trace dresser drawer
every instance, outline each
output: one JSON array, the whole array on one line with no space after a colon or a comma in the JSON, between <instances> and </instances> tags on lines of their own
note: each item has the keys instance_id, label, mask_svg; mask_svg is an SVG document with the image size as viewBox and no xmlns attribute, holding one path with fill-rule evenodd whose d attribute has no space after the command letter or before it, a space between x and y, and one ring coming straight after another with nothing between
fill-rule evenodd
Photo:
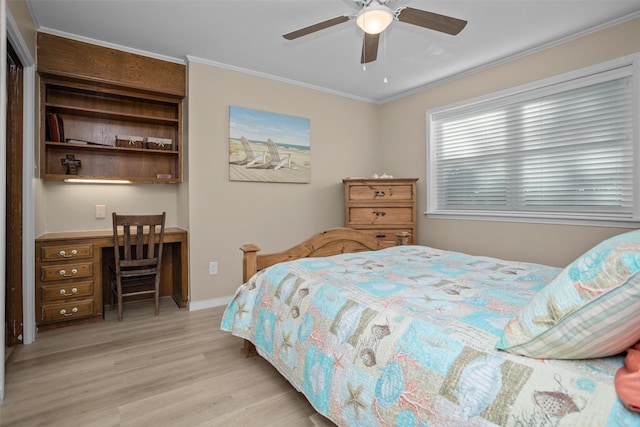
<instances>
[{"instance_id":1,"label":"dresser drawer","mask_svg":"<svg viewBox=\"0 0 640 427\"><path fill-rule=\"evenodd\" d=\"M72 262L67 264L60 264L45 266L41 266L41 281L51 281L75 278L84 278L93 276L93 262L83 263Z\"/></svg>"},{"instance_id":2,"label":"dresser drawer","mask_svg":"<svg viewBox=\"0 0 640 427\"><path fill-rule=\"evenodd\" d=\"M83 282L70 282L59 284L50 284L41 286L42 292L41 294L42 302L46 302L56 300L67 299L73 297L91 297L94 293L94 281L85 281Z\"/></svg>"},{"instance_id":3,"label":"dresser drawer","mask_svg":"<svg viewBox=\"0 0 640 427\"><path fill-rule=\"evenodd\" d=\"M47 322L60 321L91 316L95 315L93 309L94 304L92 299L85 299L87 300L72 301L66 303L50 304L42 305L41 310L41 318L43 322Z\"/></svg>"},{"instance_id":4,"label":"dresser drawer","mask_svg":"<svg viewBox=\"0 0 640 427\"><path fill-rule=\"evenodd\" d=\"M348 186L347 198L349 202L368 201L412 201L414 198L413 190L414 186L410 184L387 185L381 184L352 184Z\"/></svg>"},{"instance_id":5,"label":"dresser drawer","mask_svg":"<svg viewBox=\"0 0 640 427\"><path fill-rule=\"evenodd\" d=\"M374 225L409 224L413 224L414 212L413 208L409 207L349 207L347 225Z\"/></svg>"},{"instance_id":6,"label":"dresser drawer","mask_svg":"<svg viewBox=\"0 0 640 427\"><path fill-rule=\"evenodd\" d=\"M73 244L42 246L41 249L41 255L42 261L56 261L72 259L85 259L93 257L93 244Z\"/></svg>"},{"instance_id":7,"label":"dresser drawer","mask_svg":"<svg viewBox=\"0 0 640 427\"><path fill-rule=\"evenodd\" d=\"M386 246L395 246L397 243L398 238L397 238L396 234L402 232L406 232L411 235L408 240L408 245L413 243L412 228L407 228L405 229L358 229L358 231L369 235L377 239L382 242Z\"/></svg>"}]
</instances>

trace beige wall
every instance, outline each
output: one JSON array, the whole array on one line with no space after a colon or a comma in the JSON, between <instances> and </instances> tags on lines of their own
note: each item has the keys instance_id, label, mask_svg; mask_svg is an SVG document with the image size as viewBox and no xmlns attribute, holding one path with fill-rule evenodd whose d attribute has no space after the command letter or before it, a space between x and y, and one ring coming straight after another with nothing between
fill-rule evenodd
<instances>
[{"instance_id":1,"label":"beige wall","mask_svg":"<svg viewBox=\"0 0 640 427\"><path fill-rule=\"evenodd\" d=\"M179 185L72 185L56 182L43 182L43 196L36 207L43 217L39 232L49 231L109 229L110 221L94 219L95 204L107 204L107 211L145 212L167 210L168 224L181 226L190 230L190 299L197 302L230 296L241 282L241 244L256 243L266 251L282 250L317 231L343 224L343 199L341 179L347 176L367 176L374 172L384 172L400 177L418 177L418 242L441 248L563 266L604 237L627 230L613 228L431 219L425 218L425 114L428 109L540 79L584 66L640 51L640 20L635 20L422 91L380 106L244 73L224 69L193 59L188 65L188 96L185 102L187 136L184 157L185 182ZM292 184L229 182L228 174L228 109L232 105L306 117L311 121L312 175L311 184ZM219 274L211 277L207 274L209 261L219 262Z\"/></svg>"},{"instance_id":2,"label":"beige wall","mask_svg":"<svg viewBox=\"0 0 640 427\"><path fill-rule=\"evenodd\" d=\"M45 205L37 207L46 213L46 232L54 232L76 230L96 230L111 229L111 213L115 211L121 214L137 214L167 211L167 226L178 226L177 195L179 185L134 184L130 185L90 184L83 184L67 183L56 181L44 181ZM95 208L96 204L106 204L107 219L95 219Z\"/></svg>"},{"instance_id":3,"label":"beige wall","mask_svg":"<svg viewBox=\"0 0 640 427\"><path fill-rule=\"evenodd\" d=\"M456 220L431 219L422 214L426 209L426 172L424 167L426 160L426 110L534 81L626 55L640 52L640 18L607 29L450 81L380 106L382 143L380 148L384 157L384 167L390 170L404 168L403 176L418 176L418 243L440 248L560 266L565 266L587 249L604 238L628 230L615 228Z\"/></svg>"},{"instance_id":4,"label":"beige wall","mask_svg":"<svg viewBox=\"0 0 640 427\"><path fill-rule=\"evenodd\" d=\"M36 30L26 4L25 0L7 0L7 5L13 18L16 23L29 50L34 59L36 56Z\"/></svg>"},{"instance_id":5,"label":"beige wall","mask_svg":"<svg viewBox=\"0 0 640 427\"><path fill-rule=\"evenodd\" d=\"M357 175L370 175L381 163L377 142L377 106L260 77L219 68L192 60L189 65L189 199L191 300L203 300L231 295L241 282L241 251L237 248L246 243L255 243L266 251L283 250L316 232L344 224L342 178ZM228 151L229 119L228 110L230 105L310 118L311 131L311 184L300 184L229 182ZM208 261L219 261L219 275L208 276Z\"/></svg>"}]
</instances>

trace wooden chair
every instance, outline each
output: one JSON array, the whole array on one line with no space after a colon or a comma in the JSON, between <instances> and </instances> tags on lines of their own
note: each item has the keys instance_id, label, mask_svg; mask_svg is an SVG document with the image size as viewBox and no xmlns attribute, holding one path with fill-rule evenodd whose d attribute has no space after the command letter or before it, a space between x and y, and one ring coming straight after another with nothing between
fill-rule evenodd
<instances>
[{"instance_id":1,"label":"wooden chair","mask_svg":"<svg viewBox=\"0 0 640 427\"><path fill-rule=\"evenodd\" d=\"M113 228L115 267L113 271L111 283L111 309L113 309L113 301L116 296L118 307L118 319L122 322L122 315L123 297L148 294L155 294L155 315L159 314L160 276L166 212L159 215L118 215L113 211ZM144 243L146 235L148 243L145 250Z\"/></svg>"}]
</instances>

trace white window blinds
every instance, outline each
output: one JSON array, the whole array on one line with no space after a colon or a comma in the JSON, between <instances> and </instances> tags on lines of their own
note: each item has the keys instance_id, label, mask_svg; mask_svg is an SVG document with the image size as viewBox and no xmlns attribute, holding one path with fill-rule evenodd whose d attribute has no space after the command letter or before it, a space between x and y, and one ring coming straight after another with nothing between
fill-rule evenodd
<instances>
[{"instance_id":1,"label":"white window blinds","mask_svg":"<svg viewBox=\"0 0 640 427\"><path fill-rule=\"evenodd\" d=\"M450 213L460 215L477 215L632 220L634 216L634 170L636 151L634 147L634 106L632 65L508 95L430 113L429 120L428 213Z\"/></svg>"}]
</instances>

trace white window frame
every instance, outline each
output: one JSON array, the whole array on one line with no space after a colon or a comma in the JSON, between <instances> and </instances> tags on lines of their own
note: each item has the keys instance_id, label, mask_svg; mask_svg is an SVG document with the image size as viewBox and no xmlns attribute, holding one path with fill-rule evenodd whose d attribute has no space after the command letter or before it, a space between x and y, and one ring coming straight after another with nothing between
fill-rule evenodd
<instances>
[{"instance_id":1,"label":"white window frame","mask_svg":"<svg viewBox=\"0 0 640 427\"><path fill-rule=\"evenodd\" d=\"M637 228L640 221L640 76L640 54L635 54L602 63L534 82L441 107L431 109L426 112L426 152L427 178L426 193L427 209L424 214L431 218L523 222L607 226ZM549 212L485 211L446 210L438 208L436 201L436 177L434 145L429 142L433 139L434 130L433 121L444 115L449 115L476 107L480 104L490 107L494 104L524 96L531 90L540 91L544 88L628 66L632 67L633 125L632 123L634 164L633 171L633 213L631 218L600 217L592 214L568 214Z\"/></svg>"}]
</instances>

